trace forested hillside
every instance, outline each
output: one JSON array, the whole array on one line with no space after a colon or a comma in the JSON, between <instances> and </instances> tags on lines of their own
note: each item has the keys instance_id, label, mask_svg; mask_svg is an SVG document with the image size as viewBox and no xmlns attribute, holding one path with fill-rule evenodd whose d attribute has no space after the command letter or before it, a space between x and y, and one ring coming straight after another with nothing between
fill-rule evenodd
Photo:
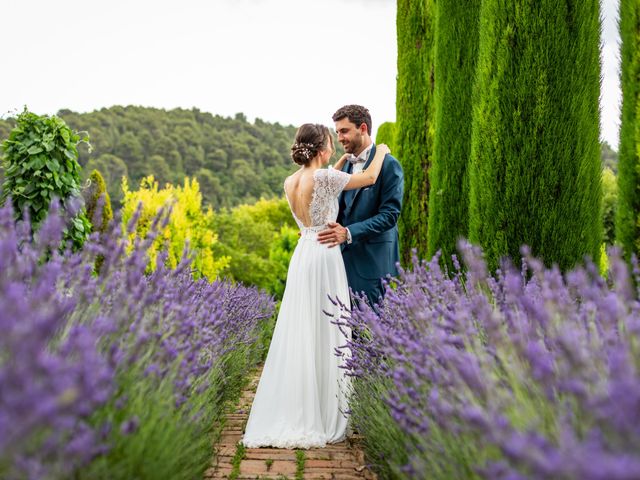
<instances>
[{"instance_id":1,"label":"forested hillside","mask_svg":"<svg viewBox=\"0 0 640 480\"><path fill-rule=\"evenodd\" d=\"M80 161L86 177L96 167L103 175L113 202L118 206L123 198L120 187L122 175L127 176L130 185L136 186L143 177L152 174L162 184L169 182L180 185L186 176L197 177L206 204L210 204L215 208L228 207L246 203L253 203L261 197L281 196L283 179L296 168L288 155L297 127L264 122L258 118L251 124L241 112L233 118L223 117L193 109L166 110L133 106L115 106L88 113L78 113L63 109L58 113L73 130L88 131L93 149L90 154L85 145L80 146ZM0 139L6 139L13 124L13 120L0 120Z\"/></svg>"}]
</instances>

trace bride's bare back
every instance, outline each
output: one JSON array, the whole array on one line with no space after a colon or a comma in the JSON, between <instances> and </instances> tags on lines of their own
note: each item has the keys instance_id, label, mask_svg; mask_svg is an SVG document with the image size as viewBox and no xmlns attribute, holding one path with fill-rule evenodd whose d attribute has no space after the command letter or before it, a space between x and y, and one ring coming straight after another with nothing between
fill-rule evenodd
<instances>
[{"instance_id":1,"label":"bride's bare back","mask_svg":"<svg viewBox=\"0 0 640 480\"><path fill-rule=\"evenodd\" d=\"M306 228L313 224L311 217L310 209L313 197L314 185L314 172L317 170L306 169L302 169L287 178L284 186L287 197L292 211L295 216Z\"/></svg>"},{"instance_id":2,"label":"bride's bare back","mask_svg":"<svg viewBox=\"0 0 640 480\"><path fill-rule=\"evenodd\" d=\"M385 144L380 146L372 162L370 169L352 175L341 171L339 168L302 168L285 180L284 189L292 212L299 228L306 228L326 225L330 222L335 222L338 212L338 196L344 190L355 189L374 184L380 171L384 156L389 151ZM345 162L344 157L335 165L341 167Z\"/></svg>"}]
</instances>

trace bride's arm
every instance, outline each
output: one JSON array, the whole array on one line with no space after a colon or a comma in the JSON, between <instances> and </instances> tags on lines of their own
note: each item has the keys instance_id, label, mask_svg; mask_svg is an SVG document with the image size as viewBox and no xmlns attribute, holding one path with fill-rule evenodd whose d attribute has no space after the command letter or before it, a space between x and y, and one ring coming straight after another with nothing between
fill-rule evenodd
<instances>
[{"instance_id":1,"label":"bride's arm","mask_svg":"<svg viewBox=\"0 0 640 480\"><path fill-rule=\"evenodd\" d=\"M364 171L354 174L352 174L349 181L344 188L344 190L349 190L356 189L371 185L375 183L381 170L384 157L391 151L386 144L381 144L376 146L376 153L370 165Z\"/></svg>"},{"instance_id":2,"label":"bride's arm","mask_svg":"<svg viewBox=\"0 0 640 480\"><path fill-rule=\"evenodd\" d=\"M342 170L346 162L346 161L350 154L345 153L336 163L333 167L334 169L338 170Z\"/></svg>"}]
</instances>

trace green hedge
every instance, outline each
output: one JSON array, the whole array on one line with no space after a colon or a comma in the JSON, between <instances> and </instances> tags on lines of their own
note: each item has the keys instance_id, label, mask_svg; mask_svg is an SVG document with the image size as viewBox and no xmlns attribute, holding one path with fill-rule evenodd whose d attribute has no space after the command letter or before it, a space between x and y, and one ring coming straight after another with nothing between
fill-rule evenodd
<instances>
[{"instance_id":1,"label":"green hedge","mask_svg":"<svg viewBox=\"0 0 640 480\"><path fill-rule=\"evenodd\" d=\"M434 78L433 63L433 27L435 8L435 0L398 0L397 9L398 72L397 81L395 155L402 164L404 172L404 200L399 222L401 258L405 265L410 262L412 248L416 248L422 258L427 252L428 170L432 158L433 127L432 123Z\"/></svg>"},{"instance_id":2,"label":"green hedge","mask_svg":"<svg viewBox=\"0 0 640 480\"><path fill-rule=\"evenodd\" d=\"M437 127L434 138L434 148L432 164L429 174L430 185L428 225L429 236L428 249L429 258L441 249L445 264L451 268L451 255L457 252L457 242L459 238L468 236L468 205L469 201L467 169L471 147L472 95L478 50L478 31L481 0L439 0L436 16L435 63L435 123Z\"/></svg>"},{"instance_id":3,"label":"green hedge","mask_svg":"<svg viewBox=\"0 0 640 480\"><path fill-rule=\"evenodd\" d=\"M380 144L384 143L391 149L392 155L396 155L395 148L395 138L396 132L395 127L395 123L391 122L383 122L378 128L376 135L376 144Z\"/></svg>"},{"instance_id":4,"label":"green hedge","mask_svg":"<svg viewBox=\"0 0 640 480\"><path fill-rule=\"evenodd\" d=\"M620 5L621 73L622 99L618 173L619 191L619 202L616 221L616 240L622 245L626 257L640 252L640 190L638 186L640 182L640 25L640 0L621 0Z\"/></svg>"},{"instance_id":5,"label":"green hedge","mask_svg":"<svg viewBox=\"0 0 640 480\"><path fill-rule=\"evenodd\" d=\"M519 262L521 244L528 244L535 255L542 258L548 264L556 263L563 269L567 269L588 255L597 261L602 234L599 129L600 58L600 6L598 0L544 0L533 2L529 0L484 0L481 7L479 52L475 98L470 169L470 239L483 247L490 267L495 268L504 254Z\"/></svg>"}]
</instances>

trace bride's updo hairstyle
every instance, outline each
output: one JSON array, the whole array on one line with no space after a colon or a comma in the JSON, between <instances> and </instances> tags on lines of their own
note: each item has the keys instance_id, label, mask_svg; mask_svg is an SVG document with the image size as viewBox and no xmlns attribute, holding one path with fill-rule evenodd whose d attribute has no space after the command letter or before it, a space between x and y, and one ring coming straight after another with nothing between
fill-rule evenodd
<instances>
[{"instance_id":1,"label":"bride's updo hairstyle","mask_svg":"<svg viewBox=\"0 0 640 480\"><path fill-rule=\"evenodd\" d=\"M308 165L311 160L322 150L328 148L330 136L330 131L326 126L319 124L303 124L297 131L294 143L291 148L291 156L294 162L299 165L304 166Z\"/></svg>"}]
</instances>

